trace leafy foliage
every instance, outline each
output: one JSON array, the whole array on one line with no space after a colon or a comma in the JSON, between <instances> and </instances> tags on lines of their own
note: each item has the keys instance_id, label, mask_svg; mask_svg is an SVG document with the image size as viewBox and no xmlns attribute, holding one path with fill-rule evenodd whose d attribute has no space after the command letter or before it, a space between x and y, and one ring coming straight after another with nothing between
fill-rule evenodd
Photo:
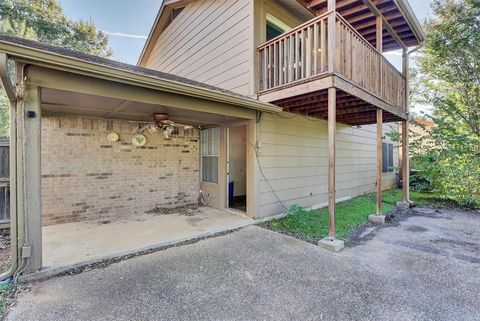
<instances>
[{"instance_id":1,"label":"leafy foliage","mask_svg":"<svg viewBox=\"0 0 480 321\"><path fill-rule=\"evenodd\" d=\"M5 0L0 3L0 33L27 38L80 51L94 55L105 57L110 57L113 53L108 47L108 37L102 32L97 30L93 21L72 21L66 17L60 4L55 0Z\"/></svg>"},{"instance_id":2,"label":"leafy foliage","mask_svg":"<svg viewBox=\"0 0 480 321\"><path fill-rule=\"evenodd\" d=\"M11 298L12 294L15 289L10 285L1 285L0 288L0 318L4 313L7 307L10 303L12 299Z\"/></svg>"},{"instance_id":3,"label":"leafy foliage","mask_svg":"<svg viewBox=\"0 0 480 321\"><path fill-rule=\"evenodd\" d=\"M0 136L8 136L9 134L8 129L9 131L9 103L6 95L3 90L0 89Z\"/></svg>"},{"instance_id":4,"label":"leafy foliage","mask_svg":"<svg viewBox=\"0 0 480 321\"><path fill-rule=\"evenodd\" d=\"M93 21L72 21L66 17L61 6L57 0L2 0L0 3L0 34L20 37L81 51L90 54L105 57L111 57L112 51L108 46L108 36L97 30ZM8 100L3 90L0 90L0 135L8 135Z\"/></svg>"},{"instance_id":5,"label":"leafy foliage","mask_svg":"<svg viewBox=\"0 0 480 321\"><path fill-rule=\"evenodd\" d=\"M418 170L422 179L429 182L432 189L444 196L452 197L462 205L471 206L480 206L480 45L480 0L435 0L433 4L434 18L426 22L427 40L426 45L418 60L417 81L418 87L416 91L419 97L433 105L432 121L436 124L427 138L431 144L419 143L411 146L414 167Z\"/></svg>"}]
</instances>

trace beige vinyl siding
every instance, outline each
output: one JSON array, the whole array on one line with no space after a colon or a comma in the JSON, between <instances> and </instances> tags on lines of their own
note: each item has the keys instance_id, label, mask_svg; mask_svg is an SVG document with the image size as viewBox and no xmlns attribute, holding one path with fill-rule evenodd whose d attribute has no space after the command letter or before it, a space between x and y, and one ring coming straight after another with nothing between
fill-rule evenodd
<instances>
[{"instance_id":1,"label":"beige vinyl siding","mask_svg":"<svg viewBox=\"0 0 480 321\"><path fill-rule=\"evenodd\" d=\"M145 63L145 67L177 75L247 95L253 95L254 89L250 81L252 73L251 62L251 55L253 48L252 31L249 17L251 10L250 0L199 0L190 3L164 31L155 42L154 48Z\"/></svg>"},{"instance_id":2,"label":"beige vinyl siding","mask_svg":"<svg viewBox=\"0 0 480 321\"><path fill-rule=\"evenodd\" d=\"M309 120L304 117L286 113L280 115L264 114L257 128L259 144L258 154L263 173L268 180L264 179L261 172L257 173L259 177L258 209L257 218L268 216L284 212L284 208L278 203L277 196L288 207L294 204L299 204L306 207L316 207L325 206L327 201L328 156L327 133L327 123L323 120ZM376 125L361 126L360 128L337 124L337 138L336 179L337 201L374 191L376 183ZM396 181L396 173L384 173L383 181L385 189L393 187ZM394 165L398 165L398 148L394 148ZM395 124L384 124L384 131L391 130L390 127L395 128ZM273 187L277 198L272 191Z\"/></svg>"}]
</instances>

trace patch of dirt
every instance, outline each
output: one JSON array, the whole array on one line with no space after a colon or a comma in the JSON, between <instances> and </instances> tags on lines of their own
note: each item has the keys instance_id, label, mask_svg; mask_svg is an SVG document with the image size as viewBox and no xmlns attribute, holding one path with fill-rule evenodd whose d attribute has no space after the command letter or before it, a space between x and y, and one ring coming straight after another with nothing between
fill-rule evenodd
<instances>
[{"instance_id":1,"label":"patch of dirt","mask_svg":"<svg viewBox=\"0 0 480 321\"><path fill-rule=\"evenodd\" d=\"M198 206L196 205L189 205L185 206L182 206L170 208L162 207L156 207L146 212L146 213L150 214L165 215L178 214L188 216L193 216L197 214L198 214Z\"/></svg>"},{"instance_id":2,"label":"patch of dirt","mask_svg":"<svg viewBox=\"0 0 480 321\"><path fill-rule=\"evenodd\" d=\"M10 236L8 232L0 232L0 273L6 271L7 271L10 266Z\"/></svg>"}]
</instances>

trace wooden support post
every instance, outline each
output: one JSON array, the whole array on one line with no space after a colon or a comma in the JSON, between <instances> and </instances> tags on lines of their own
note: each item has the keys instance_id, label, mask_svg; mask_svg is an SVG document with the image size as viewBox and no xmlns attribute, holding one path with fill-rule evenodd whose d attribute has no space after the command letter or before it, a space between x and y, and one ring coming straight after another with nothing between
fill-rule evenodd
<instances>
[{"instance_id":1,"label":"wooden support post","mask_svg":"<svg viewBox=\"0 0 480 321\"><path fill-rule=\"evenodd\" d=\"M376 112L377 124L377 175L376 180L377 194L377 198L376 215L382 215L382 146L383 124L383 113L382 109L378 108Z\"/></svg>"},{"instance_id":2,"label":"wooden support post","mask_svg":"<svg viewBox=\"0 0 480 321\"><path fill-rule=\"evenodd\" d=\"M336 0L326 0L328 1L327 4L327 11L335 11L336 9Z\"/></svg>"},{"instance_id":3,"label":"wooden support post","mask_svg":"<svg viewBox=\"0 0 480 321\"><path fill-rule=\"evenodd\" d=\"M335 240L336 236L335 213L335 191L335 166L336 148L335 144L336 128L336 89L332 87L328 89L328 159L328 208L329 237Z\"/></svg>"},{"instance_id":4,"label":"wooden support post","mask_svg":"<svg viewBox=\"0 0 480 321\"><path fill-rule=\"evenodd\" d=\"M376 48L379 52L383 52L383 21L382 17L378 16L376 18Z\"/></svg>"},{"instance_id":5,"label":"wooden support post","mask_svg":"<svg viewBox=\"0 0 480 321\"><path fill-rule=\"evenodd\" d=\"M335 73L335 61L336 53L335 55L336 39L336 12L335 14L336 6L336 0L328 0L328 11L332 13L328 17L328 24L327 28L328 38L328 54L327 52L328 60L328 73Z\"/></svg>"},{"instance_id":6,"label":"wooden support post","mask_svg":"<svg viewBox=\"0 0 480 321\"><path fill-rule=\"evenodd\" d=\"M376 18L376 46L377 50L381 53L383 52L383 21L382 17L378 16ZM379 64L380 68L379 73L379 90L382 96L383 95L384 89L383 65L383 58L380 54L379 58Z\"/></svg>"},{"instance_id":7,"label":"wooden support post","mask_svg":"<svg viewBox=\"0 0 480 321\"><path fill-rule=\"evenodd\" d=\"M335 207L336 202L335 180L335 166L336 148L335 144L336 128L336 87L328 88L328 221L329 229L328 236L318 242L319 246L330 251L337 252L344 248L344 241L336 239Z\"/></svg>"},{"instance_id":8,"label":"wooden support post","mask_svg":"<svg viewBox=\"0 0 480 321\"><path fill-rule=\"evenodd\" d=\"M23 118L21 132L21 137L24 147L22 161L19 165L22 168L17 168L17 173L23 174L23 186L24 196L17 201L23 203L23 209L26 219L25 223L27 232L26 239L28 243L28 247L23 250L28 251L22 255L29 257L29 264L25 272L32 272L38 270L42 267L42 240L41 217L41 131L41 87L30 86L26 88L25 95L22 108L20 108Z\"/></svg>"}]
</instances>

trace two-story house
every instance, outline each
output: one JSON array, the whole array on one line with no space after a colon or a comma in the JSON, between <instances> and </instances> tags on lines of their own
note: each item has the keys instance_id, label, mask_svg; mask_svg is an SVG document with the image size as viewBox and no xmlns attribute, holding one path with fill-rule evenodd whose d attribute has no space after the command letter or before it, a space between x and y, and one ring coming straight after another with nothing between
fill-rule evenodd
<instances>
[{"instance_id":1,"label":"two-story house","mask_svg":"<svg viewBox=\"0 0 480 321\"><path fill-rule=\"evenodd\" d=\"M377 189L380 196L382 188L394 186L396 178L391 167L399 165L397 151L383 134L396 122L405 122L408 116L408 48L420 45L425 40L420 26L406 1L376 0L337 1L321 0L278 0L196 1L169 0L164 2L138 62L140 66L166 72L230 90L282 107L282 113L259 116L256 125L255 147L261 170L256 176L256 182L246 194L242 185L242 192L255 199L250 210L258 218L279 213L292 204L308 206L324 206L328 201L333 212L334 202ZM403 50L403 72L399 72L381 53L394 50ZM202 190L217 199L219 190L212 190L209 181L202 181ZM247 139L237 129L231 128L235 139ZM404 191L408 202L408 188ZM219 184L224 189L225 181Z\"/></svg>"},{"instance_id":2,"label":"two-story house","mask_svg":"<svg viewBox=\"0 0 480 321\"><path fill-rule=\"evenodd\" d=\"M335 202L377 190L377 212L371 219L381 219L381 190L395 185L398 178L393 169L402 162L405 206L408 201L408 137L403 137L401 159L397 147L384 133L401 125L404 133L408 125L408 49L415 50L425 38L419 25L406 0L164 0L136 67L129 65L23 39L0 36L0 75L11 102L11 214L13 271L33 271L97 260L164 244L158 238L173 232L194 231L181 239L202 235L205 227L185 218L185 225L166 225L154 219L139 224L141 214L156 208L172 208L199 203L226 213L243 213L252 222L285 213L292 204L315 208L329 206L329 242L335 239ZM399 72L381 53L393 50L403 50L403 72ZM120 217L128 227L128 235L106 227ZM102 251L105 233L115 233L115 241ZM16 79L10 79L8 60L15 63ZM99 221L106 224L80 225ZM73 260L68 251L76 253ZM117 230L126 231L125 225Z\"/></svg>"}]
</instances>

